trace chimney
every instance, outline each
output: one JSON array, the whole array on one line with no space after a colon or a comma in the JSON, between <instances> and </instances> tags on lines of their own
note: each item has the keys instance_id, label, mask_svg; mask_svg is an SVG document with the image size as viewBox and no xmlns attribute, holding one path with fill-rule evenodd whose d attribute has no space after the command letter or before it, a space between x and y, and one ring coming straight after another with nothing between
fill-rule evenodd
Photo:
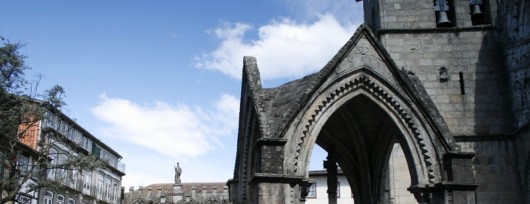
<instances>
[{"instance_id":1,"label":"chimney","mask_svg":"<svg viewBox=\"0 0 530 204\"><path fill-rule=\"evenodd\" d=\"M217 186L212 186L212 196L217 197L217 192L218 194L217 187Z\"/></svg>"},{"instance_id":2,"label":"chimney","mask_svg":"<svg viewBox=\"0 0 530 204\"><path fill-rule=\"evenodd\" d=\"M193 199L197 199L196 196L196 186L192 186L191 191L191 196Z\"/></svg>"},{"instance_id":3,"label":"chimney","mask_svg":"<svg viewBox=\"0 0 530 204\"><path fill-rule=\"evenodd\" d=\"M148 186L147 189L148 193L147 194L147 198L151 200L152 200L151 197L152 193L151 195L152 191L152 186Z\"/></svg>"},{"instance_id":4,"label":"chimney","mask_svg":"<svg viewBox=\"0 0 530 204\"><path fill-rule=\"evenodd\" d=\"M223 199L224 199L228 200L229 198L228 194L229 196L228 186L224 185L226 186L223 186L223 191L222 195Z\"/></svg>"}]
</instances>

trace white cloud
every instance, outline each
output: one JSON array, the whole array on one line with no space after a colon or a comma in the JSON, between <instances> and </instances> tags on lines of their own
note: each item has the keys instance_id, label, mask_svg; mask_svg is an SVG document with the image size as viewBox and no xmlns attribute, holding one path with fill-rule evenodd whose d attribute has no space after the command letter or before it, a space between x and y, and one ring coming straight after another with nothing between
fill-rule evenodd
<instances>
[{"instance_id":1,"label":"white cloud","mask_svg":"<svg viewBox=\"0 0 530 204\"><path fill-rule=\"evenodd\" d=\"M356 26L344 26L339 23L333 15L328 14L319 16L317 21L310 23L298 23L288 18L276 21L272 21L270 24L258 27L258 40L246 40L245 35L252 27L246 24L240 23L230 24L226 23L214 31L215 35L221 40L221 44L217 49L196 58L196 67L212 70L219 71L233 78L240 78L242 74L242 62L243 56L256 56L262 79L273 79L299 77L317 71L321 68L335 55L342 45L346 43L353 33Z\"/></svg>"},{"instance_id":2,"label":"white cloud","mask_svg":"<svg viewBox=\"0 0 530 204\"><path fill-rule=\"evenodd\" d=\"M178 160L179 159L194 157L204 154L219 145L218 137L226 136L232 134L237 128L239 105L239 100L233 96L225 94L214 104L214 108L210 111L206 111L200 108L190 108L189 106L182 104L174 106L158 101L152 106L142 106L125 99L114 98L110 98L103 94L99 105L93 108L92 111L98 118L108 124L102 131L107 136L119 139L141 145Z\"/></svg>"}]
</instances>

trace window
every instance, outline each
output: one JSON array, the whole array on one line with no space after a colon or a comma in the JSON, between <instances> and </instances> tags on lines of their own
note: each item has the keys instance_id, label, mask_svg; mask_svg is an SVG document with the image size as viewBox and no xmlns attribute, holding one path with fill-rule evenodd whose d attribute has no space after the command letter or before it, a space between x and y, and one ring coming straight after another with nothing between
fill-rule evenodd
<instances>
[{"instance_id":1,"label":"window","mask_svg":"<svg viewBox=\"0 0 530 204\"><path fill-rule=\"evenodd\" d=\"M68 178L67 171L65 167L64 166L59 168L58 169L57 175L61 182L65 183L67 178ZM67 161L70 159L65 154L61 154L60 156L59 154L59 159L58 164L62 164L60 165L67 163Z\"/></svg>"},{"instance_id":2,"label":"window","mask_svg":"<svg viewBox=\"0 0 530 204\"><path fill-rule=\"evenodd\" d=\"M78 144L79 145L83 144L81 143L82 139L82 133L77 130L78 129L71 128L71 132L73 139L74 143Z\"/></svg>"},{"instance_id":3,"label":"window","mask_svg":"<svg viewBox=\"0 0 530 204\"><path fill-rule=\"evenodd\" d=\"M103 186L104 178L103 174L98 174L97 183L97 190L98 194L97 197L98 199L102 199L103 195L103 189L104 191Z\"/></svg>"},{"instance_id":4,"label":"window","mask_svg":"<svg viewBox=\"0 0 530 204\"><path fill-rule=\"evenodd\" d=\"M98 146L94 144L93 146L92 144L92 155L97 156L95 157L100 158L100 156L101 148Z\"/></svg>"},{"instance_id":5,"label":"window","mask_svg":"<svg viewBox=\"0 0 530 204\"><path fill-rule=\"evenodd\" d=\"M29 157L25 155L21 154L19 154L18 161L18 171L19 169L20 173L25 174L28 172L29 168Z\"/></svg>"},{"instance_id":6,"label":"window","mask_svg":"<svg viewBox=\"0 0 530 204\"><path fill-rule=\"evenodd\" d=\"M68 200L68 204L75 204L76 202L74 199L70 198Z\"/></svg>"},{"instance_id":7,"label":"window","mask_svg":"<svg viewBox=\"0 0 530 204\"><path fill-rule=\"evenodd\" d=\"M75 189L77 185L78 170L76 169L71 169L73 170L69 170L68 173L69 174L68 177L69 182L68 185L71 185L69 186Z\"/></svg>"},{"instance_id":8,"label":"window","mask_svg":"<svg viewBox=\"0 0 530 204\"><path fill-rule=\"evenodd\" d=\"M120 189L119 180L118 182L117 180L113 182L113 197L111 198L114 203L118 203L118 198L120 193Z\"/></svg>"},{"instance_id":9,"label":"window","mask_svg":"<svg viewBox=\"0 0 530 204\"><path fill-rule=\"evenodd\" d=\"M64 204L65 200L65 197L62 195L58 194L57 197L57 204Z\"/></svg>"},{"instance_id":10,"label":"window","mask_svg":"<svg viewBox=\"0 0 530 204\"><path fill-rule=\"evenodd\" d=\"M50 168L48 172L48 177L49 179L53 179L55 178L56 170L55 168L57 164L57 154L58 154L57 150L53 149L50 149L49 153L50 161Z\"/></svg>"},{"instance_id":11,"label":"window","mask_svg":"<svg viewBox=\"0 0 530 204\"><path fill-rule=\"evenodd\" d=\"M81 141L81 145L85 150L90 151L92 148L92 146L90 142L91 142L88 138L83 135L82 134Z\"/></svg>"},{"instance_id":12,"label":"window","mask_svg":"<svg viewBox=\"0 0 530 204\"><path fill-rule=\"evenodd\" d=\"M90 171L89 170L85 170L84 172L83 181L83 193L88 194L90 194L91 187L92 181L92 175Z\"/></svg>"},{"instance_id":13,"label":"window","mask_svg":"<svg viewBox=\"0 0 530 204\"><path fill-rule=\"evenodd\" d=\"M31 198L27 196L23 195L19 195L17 201L17 203L23 204L27 204L31 203Z\"/></svg>"},{"instance_id":14,"label":"window","mask_svg":"<svg viewBox=\"0 0 530 204\"><path fill-rule=\"evenodd\" d=\"M307 194L306 198L315 198L317 197L316 190L316 183L314 182L312 182L309 187L308 196Z\"/></svg>"},{"instance_id":15,"label":"window","mask_svg":"<svg viewBox=\"0 0 530 204\"><path fill-rule=\"evenodd\" d=\"M454 10L452 2L452 0L434 0L434 8L436 15L436 23L437 27L451 27L455 26L454 19Z\"/></svg>"},{"instance_id":16,"label":"window","mask_svg":"<svg viewBox=\"0 0 530 204\"><path fill-rule=\"evenodd\" d=\"M45 195L44 196L44 204L52 204L53 202L53 192L49 191L46 191Z\"/></svg>"},{"instance_id":17,"label":"window","mask_svg":"<svg viewBox=\"0 0 530 204\"><path fill-rule=\"evenodd\" d=\"M337 195L337 198L340 198L340 182L337 182L337 187L336 191Z\"/></svg>"},{"instance_id":18,"label":"window","mask_svg":"<svg viewBox=\"0 0 530 204\"><path fill-rule=\"evenodd\" d=\"M112 194L112 181L108 176L105 181L105 191L104 195L105 199L110 200L111 200Z\"/></svg>"},{"instance_id":19,"label":"window","mask_svg":"<svg viewBox=\"0 0 530 204\"><path fill-rule=\"evenodd\" d=\"M109 153L108 158L108 163L113 167L117 167L118 161L117 157L116 157L113 155Z\"/></svg>"}]
</instances>

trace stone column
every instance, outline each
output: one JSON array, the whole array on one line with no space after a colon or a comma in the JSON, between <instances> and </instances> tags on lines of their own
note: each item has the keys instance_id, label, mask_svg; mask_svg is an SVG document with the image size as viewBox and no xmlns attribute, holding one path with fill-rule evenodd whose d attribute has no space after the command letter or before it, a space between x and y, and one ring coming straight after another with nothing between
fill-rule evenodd
<instances>
[{"instance_id":1,"label":"stone column","mask_svg":"<svg viewBox=\"0 0 530 204\"><path fill-rule=\"evenodd\" d=\"M239 188L240 190L238 183L239 185L239 180L237 179L230 179L227 181L228 191L228 198L229 202L234 203L238 203L242 202L239 200Z\"/></svg>"},{"instance_id":2,"label":"stone column","mask_svg":"<svg viewBox=\"0 0 530 204\"><path fill-rule=\"evenodd\" d=\"M303 177L299 176L293 176L281 174L260 173L256 173L251 181L250 190L252 197L242 203L276 204L297 203L304 203L301 197L301 189L303 181Z\"/></svg>"},{"instance_id":3,"label":"stone column","mask_svg":"<svg viewBox=\"0 0 530 204\"><path fill-rule=\"evenodd\" d=\"M338 181L337 172L337 166L335 158L333 153L328 153L327 159L324 163L324 168L328 169L327 170L327 181L328 191L327 189L328 197L328 203L331 204L336 204L337 202L337 179Z\"/></svg>"}]
</instances>

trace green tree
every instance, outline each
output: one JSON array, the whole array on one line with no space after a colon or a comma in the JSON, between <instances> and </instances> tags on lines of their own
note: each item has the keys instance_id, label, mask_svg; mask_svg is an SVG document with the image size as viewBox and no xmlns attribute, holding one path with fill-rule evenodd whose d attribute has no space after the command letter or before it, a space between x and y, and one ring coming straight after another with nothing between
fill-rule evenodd
<instances>
[{"instance_id":1,"label":"green tree","mask_svg":"<svg viewBox=\"0 0 530 204\"><path fill-rule=\"evenodd\" d=\"M50 148L57 144L67 140L65 136L49 128L41 130L34 146L28 144L23 140L34 131L37 124L46 117L47 113L57 113L64 104L62 98L64 94L64 89L57 85L46 91L41 95L34 93L25 93L29 90L33 90L25 79L23 74L29 69L24 62L25 56L19 53L21 45L17 43L11 43L0 36L0 159L2 163L0 171L0 193L0 204L8 203L17 201L21 193L38 193L41 188L58 189L67 188L63 179L49 179L48 173L52 171L61 171L70 174L82 170L91 170L105 167L105 163L93 156L78 153L74 151L50 152ZM65 161L55 162L60 156L65 153L69 159Z\"/></svg>"}]
</instances>

